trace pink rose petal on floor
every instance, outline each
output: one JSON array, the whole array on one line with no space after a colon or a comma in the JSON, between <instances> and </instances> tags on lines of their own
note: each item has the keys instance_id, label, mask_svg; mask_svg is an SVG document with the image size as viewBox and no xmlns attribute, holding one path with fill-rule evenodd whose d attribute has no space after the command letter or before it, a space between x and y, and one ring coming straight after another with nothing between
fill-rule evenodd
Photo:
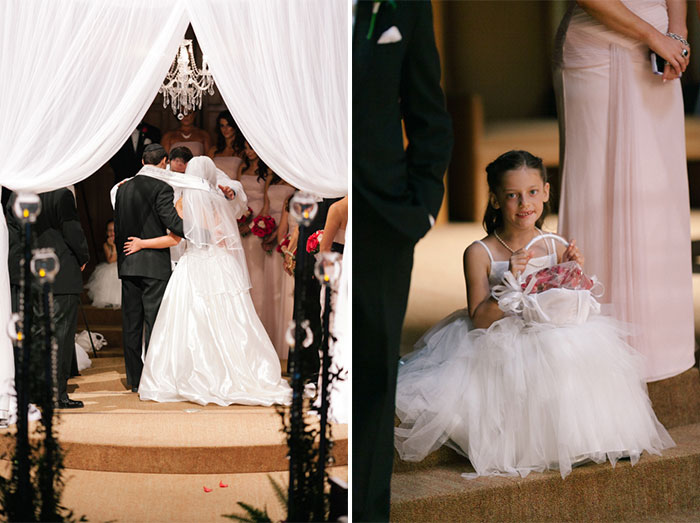
<instances>
[{"instance_id":1,"label":"pink rose petal on floor","mask_svg":"<svg viewBox=\"0 0 700 523\"><path fill-rule=\"evenodd\" d=\"M212 489L205 486L203 486L203 491L207 493L212 492Z\"/></svg>"},{"instance_id":2,"label":"pink rose petal on floor","mask_svg":"<svg viewBox=\"0 0 700 523\"><path fill-rule=\"evenodd\" d=\"M221 488L227 488L228 486L228 484L224 484L223 481L220 481L219 486Z\"/></svg>"}]
</instances>

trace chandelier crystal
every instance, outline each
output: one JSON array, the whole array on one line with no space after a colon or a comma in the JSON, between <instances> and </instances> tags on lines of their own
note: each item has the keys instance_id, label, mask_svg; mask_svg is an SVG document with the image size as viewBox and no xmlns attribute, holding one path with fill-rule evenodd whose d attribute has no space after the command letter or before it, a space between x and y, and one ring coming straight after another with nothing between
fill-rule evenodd
<instances>
[{"instance_id":1,"label":"chandelier crystal","mask_svg":"<svg viewBox=\"0 0 700 523\"><path fill-rule=\"evenodd\" d=\"M203 92L207 92L210 96L214 94L214 82L205 56L202 57L202 70L198 68L195 62L192 41L186 38L180 45L178 52L159 91L163 96L163 107L166 108L170 104L175 114L180 121L186 115L196 109L201 109Z\"/></svg>"}]
</instances>

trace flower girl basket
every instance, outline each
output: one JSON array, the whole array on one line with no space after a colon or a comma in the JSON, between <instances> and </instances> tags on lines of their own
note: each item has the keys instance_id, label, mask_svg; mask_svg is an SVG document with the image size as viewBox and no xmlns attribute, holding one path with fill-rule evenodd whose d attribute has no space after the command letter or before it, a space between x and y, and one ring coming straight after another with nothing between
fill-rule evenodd
<instances>
[{"instance_id":1,"label":"flower girl basket","mask_svg":"<svg viewBox=\"0 0 700 523\"><path fill-rule=\"evenodd\" d=\"M508 315L518 315L527 323L539 323L557 325L571 325L585 323L591 314L600 314L600 305L596 299L602 295L603 287L594 276L590 277L585 275L580 265L572 260L542 269L525 277L521 275L517 278L509 271L505 273L502 283L493 287L492 295L498 302L499 308ZM534 237L524 249L530 249L537 241L551 239L569 246L568 242L560 236L549 233Z\"/></svg>"}]
</instances>

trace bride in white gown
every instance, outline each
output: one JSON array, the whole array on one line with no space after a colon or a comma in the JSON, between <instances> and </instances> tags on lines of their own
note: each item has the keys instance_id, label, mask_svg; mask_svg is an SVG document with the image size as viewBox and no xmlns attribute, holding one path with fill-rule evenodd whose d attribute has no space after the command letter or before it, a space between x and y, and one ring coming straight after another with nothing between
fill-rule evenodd
<instances>
[{"instance_id":1,"label":"bride in white gown","mask_svg":"<svg viewBox=\"0 0 700 523\"><path fill-rule=\"evenodd\" d=\"M170 278L153 330L146 356L139 388L140 399L162 402L189 401L201 404L214 403L220 405L240 404L257 405L287 404L291 398L291 388L282 378L278 356L256 313L249 293L250 282L237 225L236 207L216 190L216 167L209 157L195 157L188 164L185 175L201 178L207 182L208 190L184 189L177 206L183 218L186 245L184 251ZM145 240L133 237L125 245L125 252L131 253L144 248L164 248L175 244L181 239L172 235Z\"/></svg>"}]
</instances>

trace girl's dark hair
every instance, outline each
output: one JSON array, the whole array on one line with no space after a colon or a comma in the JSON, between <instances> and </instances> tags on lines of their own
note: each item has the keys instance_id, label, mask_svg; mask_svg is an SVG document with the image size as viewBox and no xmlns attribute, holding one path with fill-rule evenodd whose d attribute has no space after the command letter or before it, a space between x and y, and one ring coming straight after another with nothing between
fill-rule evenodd
<instances>
[{"instance_id":1,"label":"girl's dark hair","mask_svg":"<svg viewBox=\"0 0 700 523\"><path fill-rule=\"evenodd\" d=\"M507 171L519 169L525 167L539 170L544 185L547 183L546 169L541 158L537 157L526 151L518 150L512 150L503 154L489 164L486 168L488 186L491 193L496 194L499 189L501 189L503 176ZM492 233L503 226L503 218L500 210L493 207L489 198L488 205L483 218L483 225L488 234ZM541 227L542 224L549 211L549 202L545 202L542 214L536 222L536 227Z\"/></svg>"},{"instance_id":2,"label":"girl's dark hair","mask_svg":"<svg viewBox=\"0 0 700 523\"><path fill-rule=\"evenodd\" d=\"M105 231L106 231L110 223L114 223L114 219L108 219L105 225Z\"/></svg>"},{"instance_id":3,"label":"girl's dark hair","mask_svg":"<svg viewBox=\"0 0 700 523\"><path fill-rule=\"evenodd\" d=\"M222 152L226 147L226 140L221 132L219 123L221 119L225 119L230 126L234 129L235 133L232 145L233 151L233 155L241 155L244 150L244 142L245 140L236 122L229 111L226 110L219 113L216 120L216 131L217 143L215 151L217 153Z\"/></svg>"}]
</instances>

